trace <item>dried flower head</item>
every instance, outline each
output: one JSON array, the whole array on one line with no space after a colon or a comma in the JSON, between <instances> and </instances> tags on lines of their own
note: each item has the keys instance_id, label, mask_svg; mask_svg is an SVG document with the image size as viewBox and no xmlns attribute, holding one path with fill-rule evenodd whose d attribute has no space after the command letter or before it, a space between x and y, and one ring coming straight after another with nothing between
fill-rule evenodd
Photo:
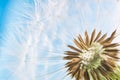
<instances>
[{"instance_id":1,"label":"dried flower head","mask_svg":"<svg viewBox=\"0 0 120 80\"><path fill-rule=\"evenodd\" d=\"M66 68L68 68L67 73L68 71L68 75L70 75L76 79L77 80L116 80L120 79L120 75L118 74L119 70L118 69L118 65L116 63L119 59L118 55L119 53L119 49L118 51L117 46L119 46L119 43L114 43L112 42L113 40L116 36L116 30L109 36L111 37L107 37L107 34L101 35L102 34L101 31L96 35L96 30L94 29L90 38L87 31L85 31L85 41L81 36L80 34L77 38L78 39L74 39L74 44L75 42L76 47L69 45L67 46L73 51L65 51L65 54L68 55L64 57L65 60L69 60L65 65Z\"/></svg>"}]
</instances>

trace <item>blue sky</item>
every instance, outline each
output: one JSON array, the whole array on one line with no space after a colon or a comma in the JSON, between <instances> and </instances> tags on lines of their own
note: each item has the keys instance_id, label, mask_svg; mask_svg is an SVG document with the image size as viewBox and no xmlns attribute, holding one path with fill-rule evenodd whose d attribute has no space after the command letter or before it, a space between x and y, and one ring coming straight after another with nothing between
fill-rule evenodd
<instances>
[{"instance_id":1,"label":"blue sky","mask_svg":"<svg viewBox=\"0 0 120 80\"><path fill-rule=\"evenodd\" d=\"M5 15L7 8L7 6L9 2L9 0L0 0L0 37L2 32L3 32L4 25Z\"/></svg>"}]
</instances>

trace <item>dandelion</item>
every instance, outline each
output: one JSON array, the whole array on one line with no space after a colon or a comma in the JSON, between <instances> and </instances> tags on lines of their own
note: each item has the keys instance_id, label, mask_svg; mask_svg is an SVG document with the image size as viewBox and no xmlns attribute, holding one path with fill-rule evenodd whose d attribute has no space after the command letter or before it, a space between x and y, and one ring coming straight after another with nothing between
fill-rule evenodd
<instances>
[{"instance_id":1,"label":"dandelion","mask_svg":"<svg viewBox=\"0 0 120 80\"><path fill-rule=\"evenodd\" d=\"M4 32L0 38L0 80L116 80L120 80L120 67L117 63L119 59L118 55L119 53L119 34L120 14L120 0L11 0L10 3L6 9L6 15L4 25L5 25ZM88 35L92 29L91 35ZM98 33L97 30L102 30ZM107 35L102 33L107 32ZM108 35L111 33L110 37ZM84 33L85 30L85 35ZM74 37L77 36L79 37Z\"/></svg>"},{"instance_id":2,"label":"dandelion","mask_svg":"<svg viewBox=\"0 0 120 80\"><path fill-rule=\"evenodd\" d=\"M116 36L115 37L116 31L116 30L112 33L110 37L106 37L107 34L101 35L102 34L101 31L95 36L96 32L96 30L95 28L90 37L89 36L87 31L85 31L85 39L84 41L80 34L77 38L77 40L75 37L74 42L76 46L77 47L71 46L73 45L68 45L69 48L73 50L74 51L65 51L65 54L68 55L64 57L65 60L69 60L70 61L65 64L66 68L68 68L68 74L72 75L71 76L76 78L76 80L92 80L90 79L97 80L103 80L103 78L107 79L108 80L116 80L120 79L120 77L116 70L118 67L118 65L116 63L120 58L118 57L119 51L116 47L119 46L119 43L112 43L112 42Z\"/></svg>"}]
</instances>

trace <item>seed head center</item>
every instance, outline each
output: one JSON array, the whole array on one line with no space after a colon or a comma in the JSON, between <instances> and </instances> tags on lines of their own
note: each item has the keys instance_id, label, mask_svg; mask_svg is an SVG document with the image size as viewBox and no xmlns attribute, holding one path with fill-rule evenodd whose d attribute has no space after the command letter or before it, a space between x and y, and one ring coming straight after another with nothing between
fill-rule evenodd
<instances>
[{"instance_id":1,"label":"seed head center","mask_svg":"<svg viewBox=\"0 0 120 80\"><path fill-rule=\"evenodd\" d=\"M100 58L99 55L99 54L103 53L104 49L103 51L102 45L101 45L98 43L93 43L90 48L87 49L89 50L82 50L83 53L79 55L82 57L82 62L81 60L82 64L87 65L93 63L91 62L95 62L96 59Z\"/></svg>"}]
</instances>

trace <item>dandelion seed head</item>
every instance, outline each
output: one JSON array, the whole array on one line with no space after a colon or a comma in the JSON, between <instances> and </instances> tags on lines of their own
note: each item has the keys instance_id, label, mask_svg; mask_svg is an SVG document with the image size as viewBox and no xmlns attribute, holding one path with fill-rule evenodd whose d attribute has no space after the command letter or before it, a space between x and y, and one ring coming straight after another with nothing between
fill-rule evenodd
<instances>
[{"instance_id":1,"label":"dandelion seed head","mask_svg":"<svg viewBox=\"0 0 120 80\"><path fill-rule=\"evenodd\" d=\"M114 40L116 32L116 30L114 31L113 32L110 36L111 37L107 37L107 34L103 34L105 35L101 36L101 30L96 36L96 29L94 29L91 35L91 37L89 37L89 36L86 30L85 33L85 40L83 39L81 35L80 34L77 38L79 39L74 39L74 44L75 42L76 47L69 45L67 46L73 50L74 51L66 51L65 54L68 55L64 57L64 59L69 60L70 60L70 61L66 63L66 67L69 69L66 71L70 72L67 74L71 74L73 78L74 77L77 79L75 80L80 80L84 79L86 80L90 80L90 75L92 75L92 77L94 80L98 78L99 76L100 78L100 74L107 79L111 79L110 75L109 77L107 76L111 74L109 73L117 74L114 71L114 70L116 67L117 66L115 62L120 58L116 55L120 52L119 51L116 47L120 45L117 43L112 43L113 39ZM98 73L100 73L96 75L98 76L95 76L97 72ZM110 61L112 62L109 62Z\"/></svg>"}]
</instances>

